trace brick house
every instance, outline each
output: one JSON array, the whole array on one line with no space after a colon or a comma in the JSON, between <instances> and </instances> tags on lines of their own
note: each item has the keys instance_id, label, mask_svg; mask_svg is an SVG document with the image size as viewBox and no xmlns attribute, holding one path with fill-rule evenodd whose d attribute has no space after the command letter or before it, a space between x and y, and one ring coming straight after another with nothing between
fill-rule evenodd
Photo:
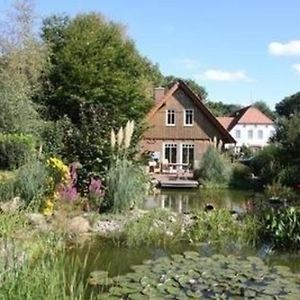
<instances>
[{"instance_id":1,"label":"brick house","mask_svg":"<svg viewBox=\"0 0 300 300\"><path fill-rule=\"evenodd\" d=\"M182 81L176 81L170 89L156 88L154 92L155 104L147 116L146 120L148 128L144 134L140 144L141 152L151 152L156 159L160 162L166 161L174 166L186 164L191 168L197 168L210 143L215 138L224 143L235 143L235 140L208 109L198 96Z\"/></svg>"}]
</instances>

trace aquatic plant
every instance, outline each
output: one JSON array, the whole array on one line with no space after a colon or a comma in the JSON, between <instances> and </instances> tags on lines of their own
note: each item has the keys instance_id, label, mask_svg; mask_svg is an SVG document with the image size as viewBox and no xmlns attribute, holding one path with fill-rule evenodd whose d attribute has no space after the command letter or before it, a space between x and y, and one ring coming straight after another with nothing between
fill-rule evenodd
<instances>
[{"instance_id":1,"label":"aquatic plant","mask_svg":"<svg viewBox=\"0 0 300 300\"><path fill-rule=\"evenodd\" d=\"M154 209L144 214L142 217L141 217L136 220L133 220L127 223L124 229L123 239L125 243L128 247L137 247L146 245L157 246L163 247L168 246L177 242L182 238L184 234L182 224L180 217L167 210L159 209Z\"/></svg>"},{"instance_id":2,"label":"aquatic plant","mask_svg":"<svg viewBox=\"0 0 300 300\"><path fill-rule=\"evenodd\" d=\"M231 241L237 242L241 238L241 234L243 230L241 223L234 219L230 212L224 209L217 209L208 212L200 211L196 214L194 223L188 233L190 240L194 242L207 242L224 243L228 243Z\"/></svg>"},{"instance_id":3,"label":"aquatic plant","mask_svg":"<svg viewBox=\"0 0 300 300\"><path fill-rule=\"evenodd\" d=\"M286 267L267 267L259 257L249 257L245 259L232 256L213 255L212 257L202 257L196 252L186 252L182 255L176 254L169 258L165 257L155 260L146 261L143 265L132 266L133 272L120 276L109 279L104 273L100 273L98 284L108 291L98 295L104 299L221 299L297 299L300 292L299 281L299 276L293 273ZM92 273L93 277L90 283L97 285L96 275Z\"/></svg>"},{"instance_id":4,"label":"aquatic plant","mask_svg":"<svg viewBox=\"0 0 300 300\"><path fill-rule=\"evenodd\" d=\"M259 218L260 223L260 227L258 233L258 239L261 241L268 242L276 249L300 250L300 212L299 208L291 207L286 208L274 209L266 209L260 213Z\"/></svg>"}]
</instances>

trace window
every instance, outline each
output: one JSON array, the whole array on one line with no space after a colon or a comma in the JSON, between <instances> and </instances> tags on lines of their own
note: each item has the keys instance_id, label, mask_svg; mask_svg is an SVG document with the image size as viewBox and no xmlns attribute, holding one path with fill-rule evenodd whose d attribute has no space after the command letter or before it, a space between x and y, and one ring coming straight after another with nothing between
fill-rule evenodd
<instances>
[{"instance_id":1,"label":"window","mask_svg":"<svg viewBox=\"0 0 300 300\"><path fill-rule=\"evenodd\" d=\"M258 139L263 139L263 130L258 130Z\"/></svg>"},{"instance_id":2,"label":"window","mask_svg":"<svg viewBox=\"0 0 300 300\"><path fill-rule=\"evenodd\" d=\"M193 109L186 109L184 115L184 126L192 126L193 124L193 117L194 113Z\"/></svg>"},{"instance_id":3,"label":"window","mask_svg":"<svg viewBox=\"0 0 300 300\"><path fill-rule=\"evenodd\" d=\"M240 130L236 130L235 133L236 138L239 139L241 138L241 131Z\"/></svg>"},{"instance_id":4,"label":"window","mask_svg":"<svg viewBox=\"0 0 300 300\"><path fill-rule=\"evenodd\" d=\"M173 109L169 109L171 110L166 110L166 125L169 126L175 126L175 110Z\"/></svg>"},{"instance_id":5,"label":"window","mask_svg":"<svg viewBox=\"0 0 300 300\"><path fill-rule=\"evenodd\" d=\"M275 134L275 130L271 130L270 133L270 137L273 137Z\"/></svg>"},{"instance_id":6,"label":"window","mask_svg":"<svg viewBox=\"0 0 300 300\"><path fill-rule=\"evenodd\" d=\"M167 159L169 163L176 163L177 161L177 144L165 144L164 151L164 158Z\"/></svg>"},{"instance_id":7,"label":"window","mask_svg":"<svg viewBox=\"0 0 300 300\"><path fill-rule=\"evenodd\" d=\"M194 160L194 145L192 144L182 144L182 163L184 164L188 164L190 168L193 168Z\"/></svg>"},{"instance_id":8,"label":"window","mask_svg":"<svg viewBox=\"0 0 300 300\"><path fill-rule=\"evenodd\" d=\"M253 139L253 130L248 130L248 139Z\"/></svg>"}]
</instances>

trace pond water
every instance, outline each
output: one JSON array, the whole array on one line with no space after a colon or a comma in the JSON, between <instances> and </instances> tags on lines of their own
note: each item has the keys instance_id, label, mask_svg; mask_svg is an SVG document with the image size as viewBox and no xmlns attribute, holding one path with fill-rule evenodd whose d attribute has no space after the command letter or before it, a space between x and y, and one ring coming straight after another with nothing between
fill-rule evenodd
<instances>
[{"instance_id":1,"label":"pond water","mask_svg":"<svg viewBox=\"0 0 300 300\"><path fill-rule=\"evenodd\" d=\"M227 245L220 248L210 244L206 244L190 245L185 242L174 245L165 249L161 248L148 246L135 248L130 248L123 245L117 245L118 242L99 238L94 239L82 245L73 245L70 249L70 257L76 257L83 264L86 259L86 268L84 276L87 277L92 271L99 270L107 270L110 276L122 275L131 271L131 266L142 264L145 260L154 259L164 256L169 256L176 253L182 253L189 250L196 251L202 256L210 256L214 254L245 256L257 256L263 259L269 265L284 265L289 267L294 272L300 273L300 254L276 253L270 252L268 246L265 246L260 249L246 248L242 248L231 241ZM180 213L195 211L202 209L209 203L218 208L223 208L238 212L243 212L246 208L246 202L254 197L261 196L252 192L223 190L194 190L162 190L154 196L147 198L143 208L150 209L161 207L167 208Z\"/></svg>"},{"instance_id":2,"label":"pond water","mask_svg":"<svg viewBox=\"0 0 300 300\"><path fill-rule=\"evenodd\" d=\"M154 195L148 197L144 204L144 209L161 208L166 208L179 213L186 213L203 209L208 204L212 204L216 208L224 208L232 211L241 212L245 211L247 201L260 196L260 194L249 191L245 191L222 189L185 189L176 189L170 190L164 189L159 191Z\"/></svg>"}]
</instances>

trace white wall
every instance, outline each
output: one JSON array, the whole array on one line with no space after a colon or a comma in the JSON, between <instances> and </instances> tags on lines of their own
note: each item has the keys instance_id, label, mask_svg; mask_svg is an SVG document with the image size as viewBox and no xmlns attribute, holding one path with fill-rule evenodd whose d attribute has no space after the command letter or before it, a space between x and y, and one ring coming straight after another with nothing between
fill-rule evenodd
<instances>
[{"instance_id":1,"label":"white wall","mask_svg":"<svg viewBox=\"0 0 300 300\"><path fill-rule=\"evenodd\" d=\"M268 124L269 125L257 124L237 124L231 129L230 133L236 141L236 146L239 147L244 146L242 145L257 147L263 147L267 145L270 138L275 132L275 128L274 125ZM252 130L253 134L253 138L249 138L248 133L249 130ZM239 130L240 132L240 137L237 136L237 131ZM262 133L262 137L263 138L259 137L259 134L260 130Z\"/></svg>"}]
</instances>

